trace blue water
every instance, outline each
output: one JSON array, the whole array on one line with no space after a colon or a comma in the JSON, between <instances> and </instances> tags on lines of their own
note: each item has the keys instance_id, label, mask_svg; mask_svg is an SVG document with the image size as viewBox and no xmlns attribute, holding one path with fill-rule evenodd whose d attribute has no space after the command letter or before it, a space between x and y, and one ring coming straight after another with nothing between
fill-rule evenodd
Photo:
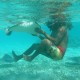
<instances>
[{"instance_id":1,"label":"blue water","mask_svg":"<svg viewBox=\"0 0 80 80\"><path fill-rule=\"evenodd\" d=\"M16 62L8 62L0 60L0 80L36 80L80 80L80 9L80 1L78 0L68 0L72 5L68 7L68 9L64 12L70 15L71 21L73 26L72 30L69 30L68 34L69 38L69 42L68 45L67 50L63 59L64 60L58 61L52 61L51 59L47 58L44 56L40 55L34 59L31 63L24 61L23 59L15 63ZM12 0L0 0L0 28L3 28L11 26L19 22L24 20L31 19L38 22L44 30L48 33L50 32L44 24L47 19L49 19L49 15L51 15L50 10L55 9L53 8L58 8L58 5L55 6L53 0ZM5 54L9 54L11 57L12 55L11 53L13 49L16 53L16 54L20 54L22 53L32 45L33 43L40 42L40 39L36 37L35 37L30 34L23 32L13 32L12 35L8 36L6 35L4 30L0 30L0 57L1 59L4 55ZM60 0L56 0L55 2L60 2ZM64 1L66 0L62 0L62 2Z\"/></svg>"}]
</instances>

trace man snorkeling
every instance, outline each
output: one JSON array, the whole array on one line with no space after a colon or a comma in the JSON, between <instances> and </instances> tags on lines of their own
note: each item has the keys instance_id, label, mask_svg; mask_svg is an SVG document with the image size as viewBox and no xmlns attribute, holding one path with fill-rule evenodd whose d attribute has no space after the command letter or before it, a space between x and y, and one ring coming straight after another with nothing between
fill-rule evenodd
<instances>
[{"instance_id":1,"label":"man snorkeling","mask_svg":"<svg viewBox=\"0 0 80 80\"><path fill-rule=\"evenodd\" d=\"M33 35L38 37L42 40L41 43L37 43L31 44L33 45L22 54L20 55L16 55L14 51L12 51L13 56L15 60L16 61L21 60L19 59L23 58L27 61L31 61L40 54L41 54L54 60L61 60L63 57L65 53L67 46L68 42L68 38L67 29L70 27L65 26L65 22L61 21L57 21L59 22L55 22L55 23L51 25L52 24L49 25L48 23L48 27L51 31L51 35L48 35L46 32L39 28L36 28L35 31L39 34L35 35ZM34 52L31 56L31 54L34 50ZM44 36L41 36L42 35Z\"/></svg>"}]
</instances>

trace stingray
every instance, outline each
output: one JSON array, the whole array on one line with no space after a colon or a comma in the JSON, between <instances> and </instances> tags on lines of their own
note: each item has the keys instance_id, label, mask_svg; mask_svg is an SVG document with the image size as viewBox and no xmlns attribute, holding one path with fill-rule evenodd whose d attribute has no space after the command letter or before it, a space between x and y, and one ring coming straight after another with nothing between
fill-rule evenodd
<instances>
[{"instance_id":1,"label":"stingray","mask_svg":"<svg viewBox=\"0 0 80 80\"><path fill-rule=\"evenodd\" d=\"M0 57L0 60L6 62L11 62L9 63L14 62L14 60L9 54L5 54L1 59Z\"/></svg>"},{"instance_id":2,"label":"stingray","mask_svg":"<svg viewBox=\"0 0 80 80\"><path fill-rule=\"evenodd\" d=\"M40 26L37 22L31 21L23 21L10 27L6 28L6 34L9 35L13 32L11 31L20 32L25 32L31 34L36 34L38 33L34 30L37 28L40 28Z\"/></svg>"},{"instance_id":3,"label":"stingray","mask_svg":"<svg viewBox=\"0 0 80 80\"><path fill-rule=\"evenodd\" d=\"M71 57L68 59L77 63L80 63L80 56L76 56L75 57Z\"/></svg>"}]
</instances>

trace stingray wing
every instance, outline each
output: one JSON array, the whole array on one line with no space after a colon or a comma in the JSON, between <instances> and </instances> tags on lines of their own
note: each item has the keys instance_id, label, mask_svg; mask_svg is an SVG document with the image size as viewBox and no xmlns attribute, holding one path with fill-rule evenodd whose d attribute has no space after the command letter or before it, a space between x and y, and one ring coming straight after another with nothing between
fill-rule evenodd
<instances>
[{"instance_id":1,"label":"stingray wing","mask_svg":"<svg viewBox=\"0 0 80 80\"><path fill-rule=\"evenodd\" d=\"M10 31L22 32L26 32L32 34L37 34L37 31L36 33L35 28L40 28L40 25L36 22L25 22L27 21L23 22L19 24L17 24L9 28L9 32Z\"/></svg>"}]
</instances>

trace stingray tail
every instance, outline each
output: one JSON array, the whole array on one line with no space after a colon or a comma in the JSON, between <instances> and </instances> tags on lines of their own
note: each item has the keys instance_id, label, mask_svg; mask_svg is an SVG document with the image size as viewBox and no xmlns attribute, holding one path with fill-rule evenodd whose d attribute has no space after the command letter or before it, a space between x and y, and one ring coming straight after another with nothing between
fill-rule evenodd
<instances>
[{"instance_id":1,"label":"stingray tail","mask_svg":"<svg viewBox=\"0 0 80 80\"><path fill-rule=\"evenodd\" d=\"M6 36L7 35L11 35L12 31L9 30L9 27L5 29Z\"/></svg>"}]
</instances>

